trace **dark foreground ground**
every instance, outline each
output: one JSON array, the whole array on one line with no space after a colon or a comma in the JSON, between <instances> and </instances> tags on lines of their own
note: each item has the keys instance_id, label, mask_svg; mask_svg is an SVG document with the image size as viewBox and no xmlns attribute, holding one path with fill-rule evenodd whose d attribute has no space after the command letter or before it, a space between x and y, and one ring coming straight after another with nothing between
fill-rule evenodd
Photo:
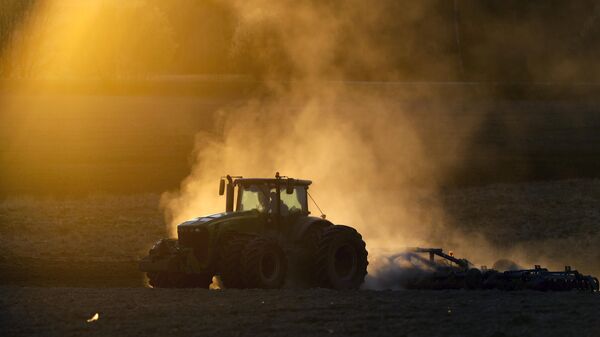
<instances>
[{"instance_id":1,"label":"dark foreground ground","mask_svg":"<svg viewBox=\"0 0 600 337\"><path fill-rule=\"evenodd\" d=\"M143 288L20 288L0 287L0 324L3 336L81 336L168 336L245 336L264 335L309 336L313 335L342 336L356 335L365 336L568 336L600 336L600 321L597 316L600 309L600 295L587 293L577 293L433 291L367 291L345 292L321 290L287 290L273 291L251 290L162 290ZM99 312L99 320L91 323L85 321Z\"/></svg>"}]
</instances>

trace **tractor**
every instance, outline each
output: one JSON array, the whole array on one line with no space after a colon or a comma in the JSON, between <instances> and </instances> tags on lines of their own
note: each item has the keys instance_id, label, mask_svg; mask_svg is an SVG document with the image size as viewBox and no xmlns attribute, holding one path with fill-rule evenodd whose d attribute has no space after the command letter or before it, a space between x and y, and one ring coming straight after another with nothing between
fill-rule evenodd
<instances>
[{"instance_id":1,"label":"tractor","mask_svg":"<svg viewBox=\"0 0 600 337\"><path fill-rule=\"evenodd\" d=\"M163 239L154 244L148 255L140 261L140 269L147 274L149 284L155 288L209 287L215 275L225 288L247 288L316 287L335 289L358 289L363 282L367 271L367 250L361 235L352 227L332 224L322 213L320 217L311 216L308 207L310 181L281 176L277 173L274 178L248 178L227 176L220 178L219 195L225 195L225 212L199 217L177 225L177 239Z\"/></svg>"}]
</instances>

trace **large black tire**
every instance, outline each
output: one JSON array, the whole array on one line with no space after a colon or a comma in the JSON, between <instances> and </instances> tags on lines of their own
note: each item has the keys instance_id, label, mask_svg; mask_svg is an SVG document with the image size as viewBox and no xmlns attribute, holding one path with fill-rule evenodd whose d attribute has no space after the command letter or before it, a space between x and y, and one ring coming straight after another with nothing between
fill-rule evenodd
<instances>
[{"instance_id":1,"label":"large black tire","mask_svg":"<svg viewBox=\"0 0 600 337\"><path fill-rule=\"evenodd\" d=\"M367 264L368 266L366 245L361 236L355 229L346 226L336 225L324 229L320 236L318 247L315 258L315 274L317 285L324 288L341 289L358 289L362 284L367 273Z\"/></svg>"},{"instance_id":2,"label":"large black tire","mask_svg":"<svg viewBox=\"0 0 600 337\"><path fill-rule=\"evenodd\" d=\"M148 272L147 275L149 281L149 285L155 288L208 288L212 281L212 275L206 274L187 274L179 272Z\"/></svg>"},{"instance_id":3,"label":"large black tire","mask_svg":"<svg viewBox=\"0 0 600 337\"><path fill-rule=\"evenodd\" d=\"M206 274L188 274L180 272L172 272L165 271L161 272L148 272L147 275L149 281L149 285L155 288L189 288L193 287L208 288L208 287L212 281L212 275ZM165 258L170 258L174 255L178 255L178 241L175 239L161 239L149 252L149 257L154 260L157 260Z\"/></svg>"},{"instance_id":4,"label":"large black tire","mask_svg":"<svg viewBox=\"0 0 600 337\"><path fill-rule=\"evenodd\" d=\"M285 281L287 270L287 260L284 252L278 243L274 240L262 237L256 237L248 242L243 251L241 263L242 267L243 275L242 275L245 287L250 288L276 289L282 287Z\"/></svg>"},{"instance_id":5,"label":"large black tire","mask_svg":"<svg viewBox=\"0 0 600 337\"><path fill-rule=\"evenodd\" d=\"M222 244L219 253L219 273L224 286L227 288L244 288L244 282L242 278L242 273L241 269L242 265L241 260L244 248L253 236L233 233L227 235L221 240Z\"/></svg>"},{"instance_id":6,"label":"large black tire","mask_svg":"<svg viewBox=\"0 0 600 337\"><path fill-rule=\"evenodd\" d=\"M321 235L325 228L333 227L333 225L313 225L305 232L302 238L302 243L303 247L308 254L307 254L310 259L314 257L318 250L318 245Z\"/></svg>"}]
</instances>

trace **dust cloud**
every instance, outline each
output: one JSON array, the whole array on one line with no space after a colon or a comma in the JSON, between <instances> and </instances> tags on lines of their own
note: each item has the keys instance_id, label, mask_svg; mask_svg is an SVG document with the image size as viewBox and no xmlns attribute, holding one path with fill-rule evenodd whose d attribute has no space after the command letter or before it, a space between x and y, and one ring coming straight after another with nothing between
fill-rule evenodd
<instances>
[{"instance_id":1,"label":"dust cloud","mask_svg":"<svg viewBox=\"0 0 600 337\"><path fill-rule=\"evenodd\" d=\"M176 235L176 224L198 215L222 211L225 201L216 197L218 178L225 174L251 176L273 176L276 170L288 176L313 180L311 193L332 222L356 227L362 233L372 260L383 254L408 246L462 242L462 233L446 227L444 211L435 197L446 172L461 158L457 154L466 143L479 120L468 116L443 114L444 105L436 100L435 94L416 89L405 93L397 89L379 90L366 84L344 81L347 69L330 57L347 41L339 39L340 33L352 27L354 44L361 47L351 57L362 65L377 64L380 70L387 57L368 33L382 16L382 8L362 2L352 2L337 8L312 2L287 2L274 4L261 1L231 2L237 10L239 22L235 33L233 51L251 31L268 30L282 41L281 62L288 62L293 70L287 81L273 81L256 97L241 105L220 111L216 134L201 134L197 135L192 172L182 183L179 191L164 193L162 201L171 235ZM270 46L264 45L266 54Z\"/></svg>"}]
</instances>

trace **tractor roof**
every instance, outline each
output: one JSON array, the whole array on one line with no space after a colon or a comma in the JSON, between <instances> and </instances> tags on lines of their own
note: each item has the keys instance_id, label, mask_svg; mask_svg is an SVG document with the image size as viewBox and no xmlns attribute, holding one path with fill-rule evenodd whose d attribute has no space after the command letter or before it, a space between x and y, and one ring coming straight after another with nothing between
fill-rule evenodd
<instances>
[{"instance_id":1,"label":"tractor roof","mask_svg":"<svg viewBox=\"0 0 600 337\"><path fill-rule=\"evenodd\" d=\"M293 185L308 186L313 182L309 180L294 179L288 178L278 178L280 179L274 178L235 178L235 184L242 185L266 184L271 184L275 185L277 184L282 185L286 185L289 179L291 179Z\"/></svg>"}]
</instances>

